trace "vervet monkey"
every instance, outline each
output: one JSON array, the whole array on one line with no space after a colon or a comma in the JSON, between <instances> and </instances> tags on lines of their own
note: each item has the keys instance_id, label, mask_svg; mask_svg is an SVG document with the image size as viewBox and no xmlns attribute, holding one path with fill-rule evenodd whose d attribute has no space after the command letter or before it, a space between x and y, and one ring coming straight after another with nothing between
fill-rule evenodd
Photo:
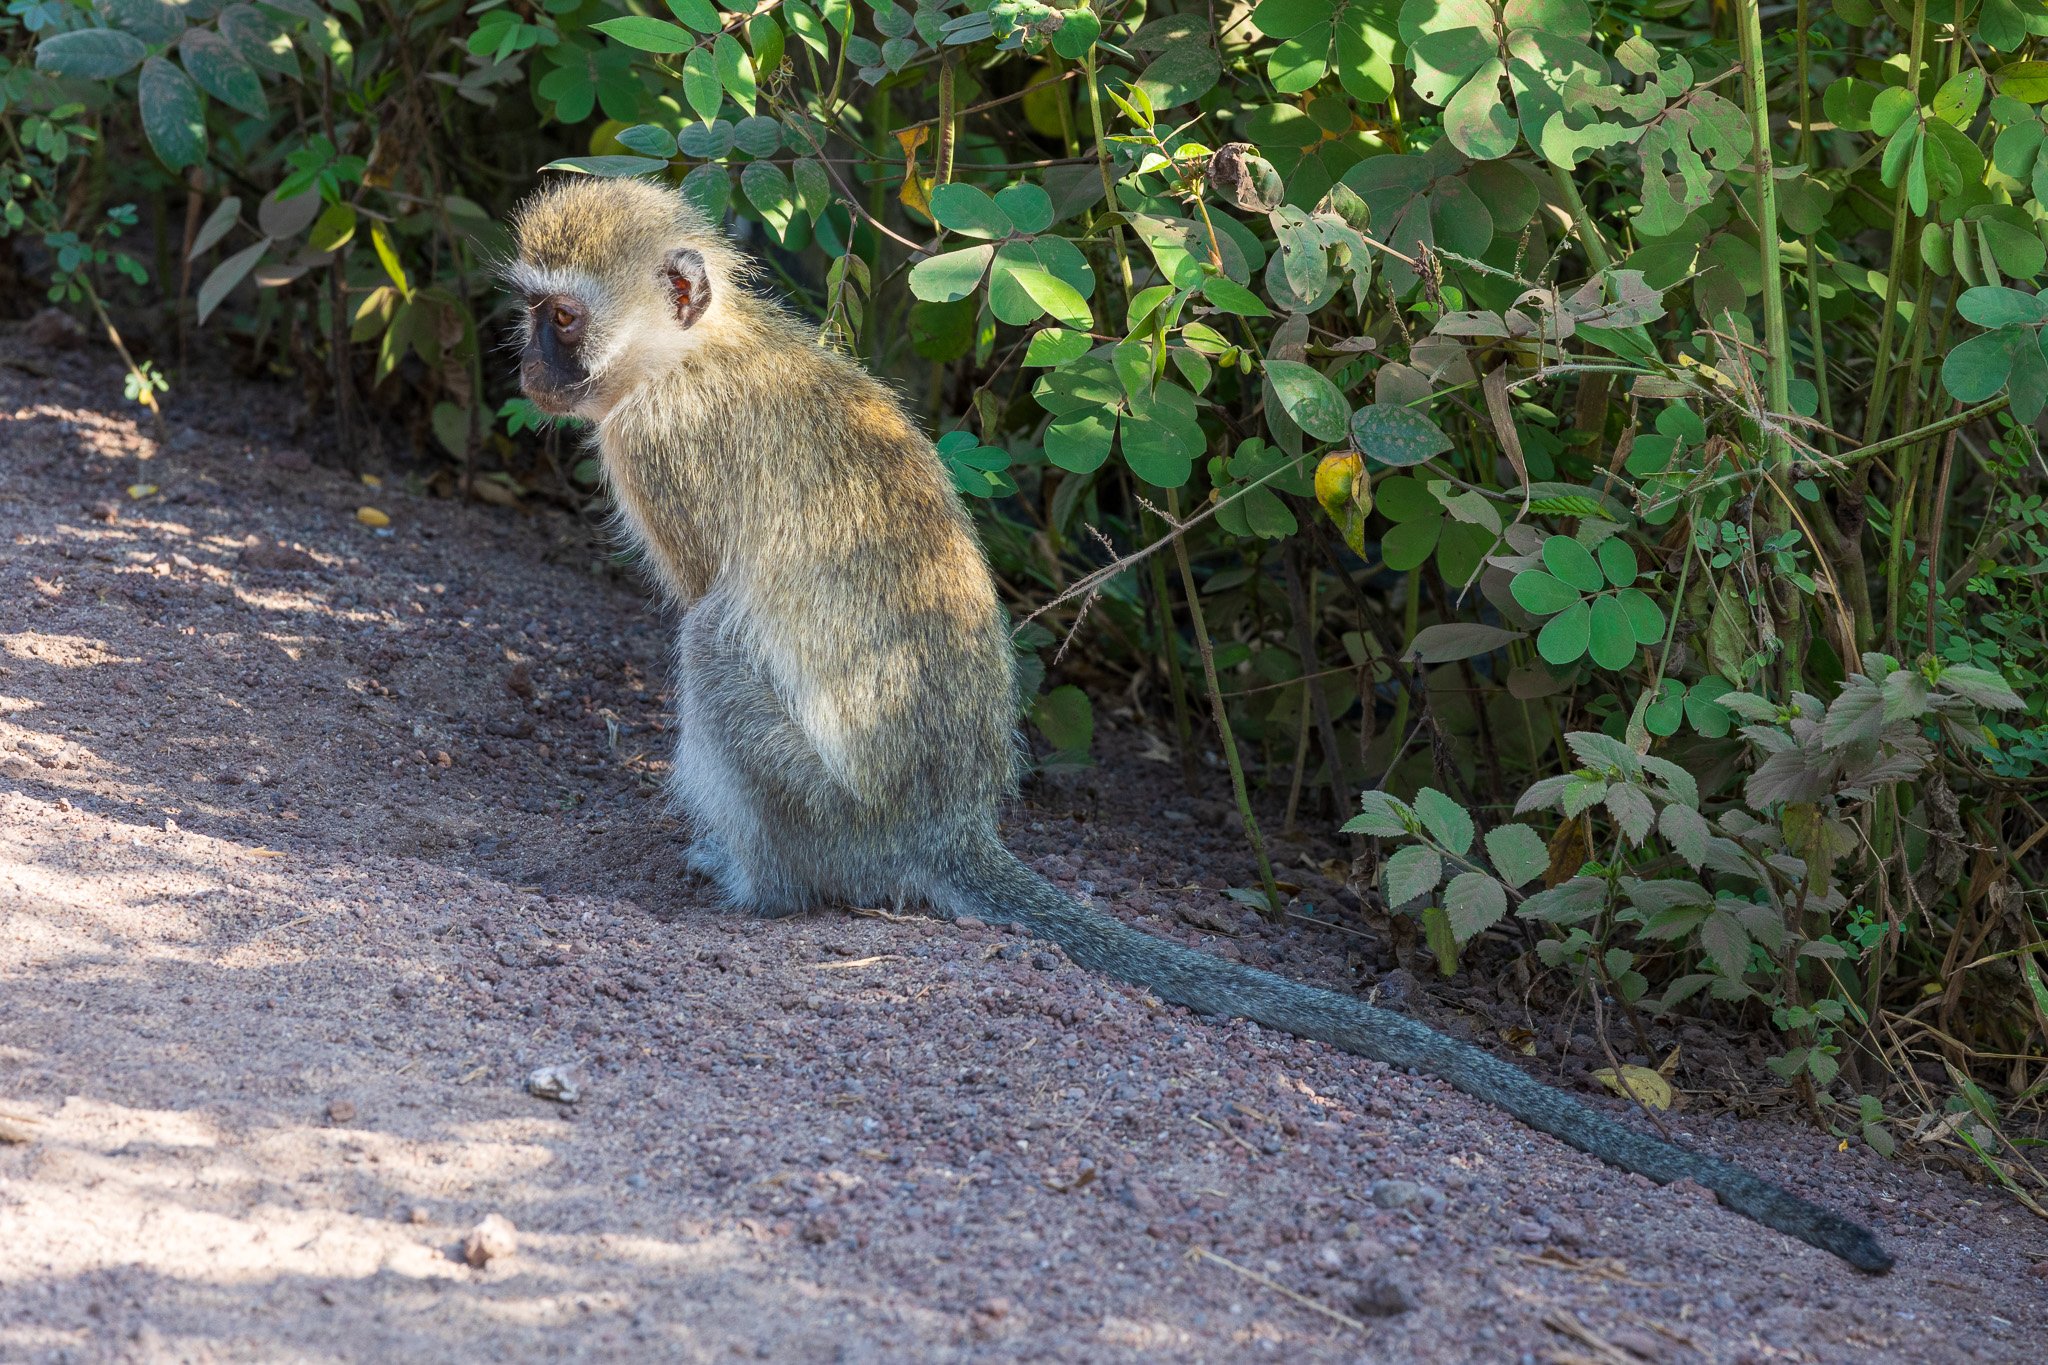
<instances>
[{"instance_id":1,"label":"vervet monkey","mask_svg":"<svg viewBox=\"0 0 2048 1365\"><path fill-rule=\"evenodd\" d=\"M939 915L1013 924L1056 943L1076 961L1206 1015L1238 1016L1397 1066L1422 1069L1593 1155L1662 1183L1690 1177L1742 1213L1876 1273L1894 1262L1869 1230L1728 1164L1635 1132L1492 1055L1403 1016L1154 938L1073 901L1018 861L997 838L997 812L1018 780L1017 701L1007 623L978 539L934 447L886 387L751 290L747 262L679 193L646 181L570 178L546 186L518 210L508 284L522 299L521 388L544 411L589 419L624 530L682 615L676 651L679 722L671 788L696 837L686 860L736 908L776 917L826 903L923 902Z\"/></svg>"}]
</instances>

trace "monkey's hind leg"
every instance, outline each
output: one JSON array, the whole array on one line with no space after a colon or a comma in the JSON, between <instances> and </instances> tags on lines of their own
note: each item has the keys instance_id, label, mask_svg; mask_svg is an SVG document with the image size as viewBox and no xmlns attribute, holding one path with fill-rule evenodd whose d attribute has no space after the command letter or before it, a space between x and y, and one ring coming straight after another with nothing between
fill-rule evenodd
<instances>
[{"instance_id":1,"label":"monkey's hind leg","mask_svg":"<svg viewBox=\"0 0 2048 1365\"><path fill-rule=\"evenodd\" d=\"M691 821L693 842L685 856L686 867L716 884L723 900L732 908L769 918L801 913L821 901L813 874L790 855L791 843L773 779L761 766L762 753L788 747L797 730L751 655L725 628L726 605L715 595L696 605L685 618L678 644L678 735L670 784L671 797Z\"/></svg>"}]
</instances>

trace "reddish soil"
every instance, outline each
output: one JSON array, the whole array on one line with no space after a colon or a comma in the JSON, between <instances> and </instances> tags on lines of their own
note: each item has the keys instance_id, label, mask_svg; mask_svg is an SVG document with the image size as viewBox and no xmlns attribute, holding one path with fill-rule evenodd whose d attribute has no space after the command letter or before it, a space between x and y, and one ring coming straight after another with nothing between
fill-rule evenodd
<instances>
[{"instance_id":1,"label":"reddish soil","mask_svg":"<svg viewBox=\"0 0 2048 1365\"><path fill-rule=\"evenodd\" d=\"M1669 1121L1680 1136L1875 1225L1900 1261L1878 1280L1725 1211L1697 1189L1658 1189L1524 1129L1438 1083L1243 1025L1206 1022L1079 971L1045 946L992 930L838 912L768 923L722 915L679 869L681 832L662 810L664 622L629 582L594 572L587 532L568 517L439 502L322 467L277 434L290 395L228 386L188 395L162 448L119 398L119 372L101 351L47 356L0 337L0 1140L0 1361L782 1360L2037 1361L2048 1325L2048 1228L1996 1190L1696 1092ZM1007 826L1014 847L1055 879L1152 931L1338 988L1374 991L1468 1035L1528 1023L1547 1074L1573 1085L1587 1058L1558 1059L1571 1030L1527 1015L1514 988L1470 981L1442 1000L1404 971L1320 874L1330 846L1282 845L1304 911L1347 927L1265 929L1220 893L1249 875L1218 804L1188 801L1143 735L1110 719L1101 768L1034 788ZM554 1065L581 1087L568 1105L529 1094L529 1075ZM1738 1050L1724 1091L1770 1079ZM364 503L391 515L384 533L356 520Z\"/></svg>"}]
</instances>

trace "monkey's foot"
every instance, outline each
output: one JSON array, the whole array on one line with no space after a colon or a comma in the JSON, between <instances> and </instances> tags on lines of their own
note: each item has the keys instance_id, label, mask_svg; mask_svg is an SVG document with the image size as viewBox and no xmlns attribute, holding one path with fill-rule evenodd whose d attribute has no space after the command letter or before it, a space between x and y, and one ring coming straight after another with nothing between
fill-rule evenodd
<instances>
[{"instance_id":1,"label":"monkey's foot","mask_svg":"<svg viewBox=\"0 0 2048 1365\"><path fill-rule=\"evenodd\" d=\"M705 835L694 841L684 854L685 866L691 873L712 883L728 909L761 918L780 918L800 914L812 907L809 898L768 884L739 862L721 842Z\"/></svg>"}]
</instances>

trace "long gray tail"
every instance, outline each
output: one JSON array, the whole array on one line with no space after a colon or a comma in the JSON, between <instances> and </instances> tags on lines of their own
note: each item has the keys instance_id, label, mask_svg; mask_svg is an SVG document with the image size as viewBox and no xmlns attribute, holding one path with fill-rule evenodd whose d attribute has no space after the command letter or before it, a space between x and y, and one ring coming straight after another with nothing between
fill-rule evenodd
<instances>
[{"instance_id":1,"label":"long gray tail","mask_svg":"<svg viewBox=\"0 0 2048 1365\"><path fill-rule=\"evenodd\" d=\"M1895 1261L1868 1229L1779 1188L1736 1166L1633 1131L1479 1048L1447 1037L1406 1016L1218 958L1142 933L1073 901L996 843L973 852L954 884L963 896L947 909L998 923L1012 923L1059 945L1078 965L1148 988L1164 1000L1209 1015L1236 1016L1398 1067L1424 1070L1589 1154L1663 1184L1687 1177L1714 1191L1723 1203L1752 1219L1832 1253L1861 1270L1883 1274Z\"/></svg>"}]
</instances>

